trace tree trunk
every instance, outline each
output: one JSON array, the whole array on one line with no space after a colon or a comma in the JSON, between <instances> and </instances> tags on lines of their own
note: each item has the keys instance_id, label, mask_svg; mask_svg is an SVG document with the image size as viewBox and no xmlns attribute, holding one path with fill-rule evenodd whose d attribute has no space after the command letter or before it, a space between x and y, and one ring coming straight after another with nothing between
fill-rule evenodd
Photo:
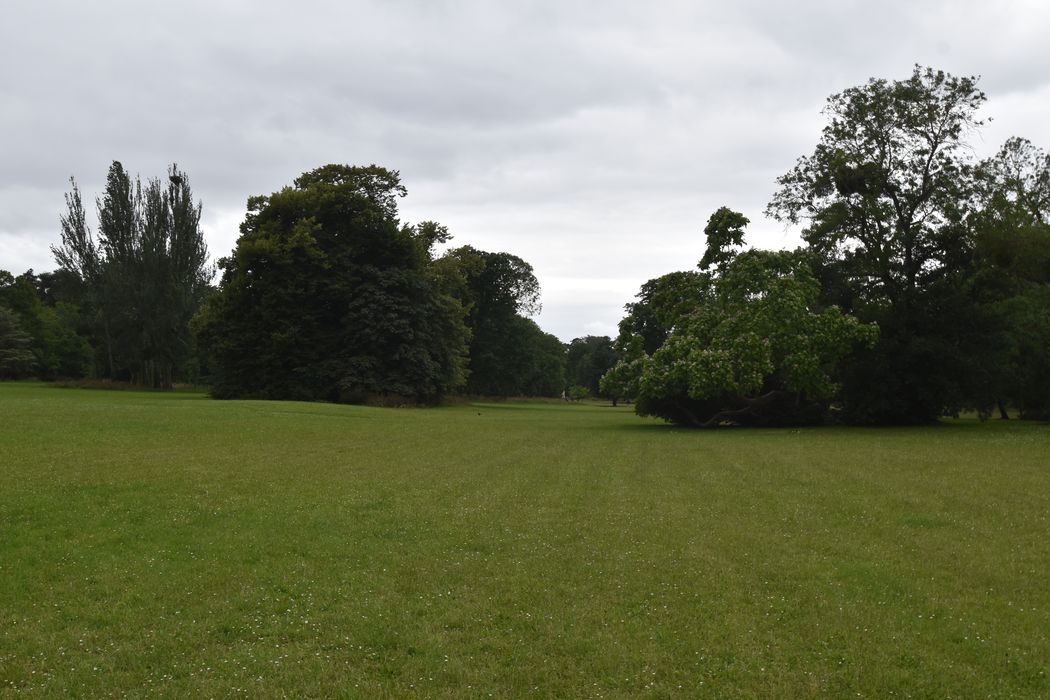
<instances>
[{"instance_id":1,"label":"tree trunk","mask_svg":"<svg viewBox=\"0 0 1050 700\"><path fill-rule=\"evenodd\" d=\"M783 390L772 390L765 394L752 398L744 398L745 405L737 409L728 409L720 411L703 423L698 423L699 427L708 428L714 428L727 421L736 422L742 422L738 419L750 416L761 419L761 411L770 408L776 400L787 395Z\"/></svg>"}]
</instances>

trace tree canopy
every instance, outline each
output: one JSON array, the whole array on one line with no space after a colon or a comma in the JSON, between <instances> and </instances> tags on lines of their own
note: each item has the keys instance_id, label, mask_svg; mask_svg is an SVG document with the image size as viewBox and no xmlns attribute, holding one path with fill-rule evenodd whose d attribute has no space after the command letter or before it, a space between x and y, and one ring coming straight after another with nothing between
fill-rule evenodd
<instances>
[{"instance_id":1,"label":"tree canopy","mask_svg":"<svg viewBox=\"0 0 1050 700\"><path fill-rule=\"evenodd\" d=\"M99 235L91 233L79 188L71 178L72 191L66 195L66 212L61 218L61 244L51 249L62 271L83 285L83 302L94 314L95 335L104 358L100 375L115 379L124 379L155 387L170 388L176 375L187 372L185 365L194 353L188 324L206 294L213 271L208 264L208 254L200 224L202 205L194 202L188 176L173 164L169 169L166 182L153 178L144 185L126 172L121 163L114 161L108 171L105 192L96 202Z\"/></svg>"},{"instance_id":2,"label":"tree canopy","mask_svg":"<svg viewBox=\"0 0 1050 700\"><path fill-rule=\"evenodd\" d=\"M994 158L978 162L968 141L983 122L977 113L986 98L973 79L917 66L910 77L897 81L876 79L829 97L825 111L828 120L816 148L783 177L766 213L786 223L802 224L806 250L788 254L741 250L747 218L724 207L713 213L704 230L708 245L697 272L678 272L648 281L628 309L615 345L620 361L602 378L603 389L638 398L637 411L691 424L784 422L818 415L833 406L838 419L856 423L919 423L971 408L986 416L996 405L1004 418L1011 403L1024 418L1050 415L1050 320L1044 309L1050 296L1050 156L1023 139L1011 138ZM770 410L776 398L792 400L790 410Z\"/></svg>"},{"instance_id":3,"label":"tree canopy","mask_svg":"<svg viewBox=\"0 0 1050 700\"><path fill-rule=\"evenodd\" d=\"M639 333L630 338L631 323L624 323L618 345L623 357L602 381L604 390L636 397L636 411L686 425L709 428L723 424L784 425L821 422L838 392L834 374L838 362L857 344L871 344L877 336L877 327L860 323L836 307L820 304L820 284L811 271L811 255L806 252L748 250L739 253L727 249L726 242L741 246L746 218L723 207L712 216L707 230L725 230L724 222L733 222L734 236L711 235L701 264L708 270L670 278L689 283L674 285L677 294L654 296L652 290L666 287L667 277L647 283L640 294L652 318L672 319L664 341L651 353L644 352L645 340ZM629 319L639 305L629 305Z\"/></svg>"},{"instance_id":4,"label":"tree canopy","mask_svg":"<svg viewBox=\"0 0 1050 700\"><path fill-rule=\"evenodd\" d=\"M61 289L62 284L53 284L55 280L70 282L60 274L48 273L37 275L31 269L16 278L5 271L0 271L0 305L13 315L6 326L18 330L13 337L24 336L26 345L19 342L8 347L19 357L28 352L28 363L8 361L7 377L12 378L32 376L47 380L84 377L90 372L93 361L93 351L88 339L90 328L85 322L81 308L76 303L79 290Z\"/></svg>"},{"instance_id":5,"label":"tree canopy","mask_svg":"<svg viewBox=\"0 0 1050 700\"><path fill-rule=\"evenodd\" d=\"M219 397L252 397L359 401L375 395L394 395L421 402L433 402L465 381L467 331L460 302L445 292L429 268L433 245L441 236L439 228L402 226L397 217L397 199L406 193L396 172L375 166L327 165L299 176L293 185L267 196L252 197L233 256L219 261L223 272L219 289L196 320L200 338L211 355L214 375L213 394Z\"/></svg>"},{"instance_id":6,"label":"tree canopy","mask_svg":"<svg viewBox=\"0 0 1050 700\"><path fill-rule=\"evenodd\" d=\"M536 325L541 288L532 265L514 254L447 245L452 235L439 222L402 223L397 206L406 193L398 172L377 166L326 165L302 174L279 192L250 198L235 250L220 262L221 286L212 288L197 203L186 175L172 164L166 178L142 182L114 161L95 205L98 233L93 233L75 180L61 220L61 243L51 248L61 268L49 273L0 274L0 374L46 378L96 376L169 389L175 380L208 374L214 396L363 401L376 397L430 404L453 392L485 396L590 395L637 400L636 411L689 425L794 424L829 419L858 424L922 423L970 409L984 416L1050 419L1050 154L1022 138L1011 138L990 158L978 160L973 145L985 99L976 79L918 66L903 80L874 79L829 96L817 145L782 176L765 213L786 224L800 226L805 246L793 252L747 249L747 216L723 206L712 213L703 230L707 248L695 269L671 272L645 282L620 323L617 337L584 336L566 345Z\"/></svg>"},{"instance_id":7,"label":"tree canopy","mask_svg":"<svg viewBox=\"0 0 1050 700\"><path fill-rule=\"evenodd\" d=\"M0 306L0 379L17 379L28 375L34 369L34 357L30 348L31 338L23 329L17 314L5 306Z\"/></svg>"},{"instance_id":8,"label":"tree canopy","mask_svg":"<svg viewBox=\"0 0 1050 700\"><path fill-rule=\"evenodd\" d=\"M469 375L463 391L472 395L495 396L556 396L563 388L565 367L564 348L558 339L544 332L528 317L540 311L540 285L530 264L511 253L481 251L468 245L449 250L433 264L448 291L460 301L466 311L466 323L470 331L469 352Z\"/></svg>"},{"instance_id":9,"label":"tree canopy","mask_svg":"<svg viewBox=\"0 0 1050 700\"><path fill-rule=\"evenodd\" d=\"M979 311L968 280L973 270L973 234L968 224L978 190L978 168L967 138L983 123L976 113L986 99L973 77L956 77L934 69L916 67L909 79L894 81L876 79L829 97L825 110L827 122L816 148L778 181L780 186L767 211L782 221L804 224L803 236L813 257L824 303L836 304L866 322L876 322L882 331L876 346L858 352L844 377L843 406L851 421L889 423L923 422L972 406L980 391L982 359L990 353L991 320Z\"/></svg>"},{"instance_id":10,"label":"tree canopy","mask_svg":"<svg viewBox=\"0 0 1050 700\"><path fill-rule=\"evenodd\" d=\"M607 394L600 385L600 378L610 370L617 360L612 340L606 336L596 336L590 335L573 339L568 346L566 356L566 383L570 386L582 387L591 396L607 396L614 399L620 398L616 393Z\"/></svg>"},{"instance_id":11,"label":"tree canopy","mask_svg":"<svg viewBox=\"0 0 1050 700\"><path fill-rule=\"evenodd\" d=\"M1050 312L1050 208L1050 155L1024 139L1011 137L996 155L981 164L980 177L979 208L970 221L974 232L975 270L973 284L982 314L991 318L993 351L987 359L982 377L986 380L984 404L995 401L1002 415L1006 415L1006 403L1015 406L1023 418L1050 418Z\"/></svg>"}]
</instances>

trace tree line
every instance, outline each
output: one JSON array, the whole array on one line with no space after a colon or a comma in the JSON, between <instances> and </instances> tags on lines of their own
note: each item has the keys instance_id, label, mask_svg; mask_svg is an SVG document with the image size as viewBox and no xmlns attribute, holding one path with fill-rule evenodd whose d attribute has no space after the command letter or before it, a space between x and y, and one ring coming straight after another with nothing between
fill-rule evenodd
<instances>
[{"instance_id":1,"label":"tree line","mask_svg":"<svg viewBox=\"0 0 1050 700\"><path fill-rule=\"evenodd\" d=\"M830 97L824 110L828 120L815 149L781 178L766 213L780 221L801 225L805 246L791 252L744 249L745 217L724 207L714 214L706 227L707 249L696 270L671 273L646 283L621 323L616 345L618 363L602 380L605 391L637 398L637 412L693 426L806 424L832 420L856 424L912 424L966 411L1008 417L1011 406L1023 418L1050 418L1050 155L1021 138L1010 138L993 158L976 160L970 141L982 123L977 114L985 99L975 80L917 66L909 78L899 81L873 80Z\"/></svg>"},{"instance_id":2,"label":"tree line","mask_svg":"<svg viewBox=\"0 0 1050 700\"><path fill-rule=\"evenodd\" d=\"M91 230L76 180L66 198L66 211L61 218L61 244L51 247L59 269L38 275L30 270L16 278L0 271L0 330L0 376L11 377L34 375L44 379L95 377L169 389L177 378L193 378L198 374L199 358L188 324L208 292L208 253L199 224L201 203L194 203L188 177L173 164L165 181L132 179L118 161L109 169L104 193L96 201L97 233Z\"/></svg>"},{"instance_id":3,"label":"tree line","mask_svg":"<svg viewBox=\"0 0 1050 700\"><path fill-rule=\"evenodd\" d=\"M530 318L540 310L540 287L530 264L515 255L461 246L437 255L434 247L452 240L446 228L436 223L402 224L396 202L406 194L397 172L378 167L325 166L299 176L292 185L270 195L251 198L236 248L217 264L223 275L217 288L208 285L213 275L200 227L201 204L193 200L187 175L172 165L166 181L132 179L119 162L112 163L103 194L96 199L97 233L89 227L81 193L74 180L61 221L61 244L52 247L59 269L51 273L0 276L0 375L7 377L74 378L87 376L167 389L177 381L207 382L214 397L294 399L357 402L375 399L433 403L453 392L490 396L557 396L579 372L577 357ZM597 376L592 367L584 380L597 392Z\"/></svg>"},{"instance_id":4,"label":"tree line","mask_svg":"<svg viewBox=\"0 0 1050 700\"><path fill-rule=\"evenodd\" d=\"M432 221L411 225L400 222L396 202L406 194L398 173L374 165L366 167L328 165L299 176L289 188L251 199L235 251L218 263L223 274L217 291L202 308L194 324L201 344L210 352L213 396L287 398L358 402L381 396L431 404L458 390L490 395L551 395L560 390L565 370L562 342L541 330L528 316L539 310L539 286L530 264L509 253L491 253L464 246L436 255L435 246L451 239L446 228Z\"/></svg>"},{"instance_id":5,"label":"tree line","mask_svg":"<svg viewBox=\"0 0 1050 700\"><path fill-rule=\"evenodd\" d=\"M217 262L221 277L215 288L188 178L173 165L165 179L139 183L114 162L97 205L98 231L92 234L75 181L61 223L61 244L52 248L60 269L45 274L0 275L0 376L94 376L165 388L177 381L205 380L215 397L434 403L456 393L495 396L597 396L635 401L636 412L691 426L805 424L832 421L856 424L921 423L966 411L1046 420L1050 413L1050 155L1022 138L1010 138L994 157L978 161L971 146L985 97L973 79L917 66L905 80L874 79L827 98L826 124L814 149L781 177L766 214L802 229L803 246L791 252L746 248L746 217L724 206L711 215L704 232L708 246L696 269L665 274L644 284L620 324L618 338L583 336L566 345L536 326L540 287L530 264L513 254L449 246L449 230L435 222L403 223L397 205L406 192L396 170L331 164L303 174L277 193L250 198L236 248Z\"/></svg>"}]
</instances>

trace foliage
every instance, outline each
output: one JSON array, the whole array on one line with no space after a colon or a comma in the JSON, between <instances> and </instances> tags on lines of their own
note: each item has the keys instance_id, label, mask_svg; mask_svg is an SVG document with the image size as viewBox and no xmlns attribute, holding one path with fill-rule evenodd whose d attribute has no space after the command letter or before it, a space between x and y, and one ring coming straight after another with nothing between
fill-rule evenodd
<instances>
[{"instance_id":1,"label":"foliage","mask_svg":"<svg viewBox=\"0 0 1050 700\"><path fill-rule=\"evenodd\" d=\"M663 345L671 331L692 311L697 299L707 284L708 278L695 271L681 271L667 274L644 283L637 296L638 301L626 305L626 314L619 324L619 334L615 344L621 359L639 338L642 346L635 349L650 355Z\"/></svg>"},{"instance_id":2,"label":"foliage","mask_svg":"<svg viewBox=\"0 0 1050 700\"><path fill-rule=\"evenodd\" d=\"M397 218L396 200L406 194L397 173L375 166L328 165L301 175L294 184L270 195L250 198L240 237L232 256L219 262L224 274L218 291L194 322L201 344L210 352L214 396L328 400L359 402L373 395L398 395L417 402L433 402L465 380L467 331L462 304L442 290L442 282L431 269L432 245L448 235L438 225L402 226Z\"/></svg>"},{"instance_id":3,"label":"foliage","mask_svg":"<svg viewBox=\"0 0 1050 700\"><path fill-rule=\"evenodd\" d=\"M606 336L586 336L572 340L566 351L566 382L571 385L583 386L590 396L611 396L603 391L600 385L600 380L613 366L617 360L612 340Z\"/></svg>"},{"instance_id":4,"label":"foliage","mask_svg":"<svg viewBox=\"0 0 1050 700\"><path fill-rule=\"evenodd\" d=\"M725 423L775 425L818 422L837 389L829 372L855 343L872 343L877 335L875 327L862 325L834 307L818 308L819 285L810 271L806 253L749 250L727 261L719 275L706 274L707 288L686 320L672 332L665 344L645 363L639 382L636 409L640 415L653 415L687 425L711 427Z\"/></svg>"},{"instance_id":5,"label":"foliage","mask_svg":"<svg viewBox=\"0 0 1050 700\"><path fill-rule=\"evenodd\" d=\"M42 280L46 275L37 276L30 270L15 278L5 272L0 273L0 305L5 305L15 316L19 328L26 334L33 376L48 380L62 378L82 378L90 372L93 359L93 351L86 337L80 334L82 323L80 309L74 304L53 296L49 305L40 290ZM19 373L22 377L29 374L29 368L24 367Z\"/></svg>"},{"instance_id":6,"label":"foliage","mask_svg":"<svg viewBox=\"0 0 1050 700\"><path fill-rule=\"evenodd\" d=\"M514 395L556 397L565 385L565 345L555 335L543 331L534 321L519 316L515 324L518 328L511 333L511 337L519 339L520 346L518 366L526 368L520 374L523 379L519 391Z\"/></svg>"},{"instance_id":7,"label":"foliage","mask_svg":"<svg viewBox=\"0 0 1050 700\"><path fill-rule=\"evenodd\" d=\"M1024 418L1050 419L1050 316L1046 311L1050 297L1050 155L1023 139L1013 138L1007 141L997 155L981 164L980 207L969 222L974 232L977 269L973 283L984 313L993 319L997 354L986 366L987 395L999 404L1002 415L1006 415L1004 404L1013 404Z\"/></svg>"},{"instance_id":8,"label":"foliage","mask_svg":"<svg viewBox=\"0 0 1050 700\"><path fill-rule=\"evenodd\" d=\"M457 271L462 275L465 286L464 304L470 311L472 318L480 319L517 313L528 317L540 312L540 286L531 265L517 256L503 252L496 253L478 250L469 245L447 251L437 264Z\"/></svg>"},{"instance_id":9,"label":"foliage","mask_svg":"<svg viewBox=\"0 0 1050 700\"><path fill-rule=\"evenodd\" d=\"M499 319L498 323L489 322L476 327L472 339L472 357L470 367L470 379L464 389L466 393L478 396L557 396L564 387L565 375L565 346L557 337L543 331L533 320L514 314Z\"/></svg>"},{"instance_id":10,"label":"foliage","mask_svg":"<svg viewBox=\"0 0 1050 700\"><path fill-rule=\"evenodd\" d=\"M649 357L641 349L640 338L637 342L629 344L626 354L621 351L615 364L600 378L600 389L602 394L613 399L614 403L621 399L633 400L638 395L641 376Z\"/></svg>"},{"instance_id":11,"label":"foliage","mask_svg":"<svg viewBox=\"0 0 1050 700\"><path fill-rule=\"evenodd\" d=\"M587 387L579 385L570 385L566 391L566 398L572 401L579 401L592 396L592 392Z\"/></svg>"},{"instance_id":12,"label":"foliage","mask_svg":"<svg viewBox=\"0 0 1050 700\"><path fill-rule=\"evenodd\" d=\"M778 180L781 187L766 211L782 221L805 224L803 235L815 257L825 303L836 303L865 322L877 322L882 331L878 345L850 361L854 371L845 376L845 413L851 421L880 423L923 422L967 406L977 392L965 367L990 351L983 327L961 338L950 322L929 323L943 318L941 303L950 302L952 318L980 318L966 281L972 266L972 245L966 221L975 197L978 172L966 139L982 122L975 114L986 98L972 77L958 77L918 66L907 80L895 81L876 79L829 97L825 111L828 122L812 155L800 158L795 168Z\"/></svg>"},{"instance_id":13,"label":"foliage","mask_svg":"<svg viewBox=\"0 0 1050 700\"><path fill-rule=\"evenodd\" d=\"M151 178L144 187L137 177L133 180L120 163L115 160L108 171L105 193L96 201L99 225L97 238L89 229L79 188L71 178L72 191L66 195L66 212L61 218L61 244L51 249L65 276L74 276L86 289L87 305L95 312L95 336L104 358L101 375L109 378L129 380L138 384L170 389L176 376L182 375L193 354L188 324L205 295L213 272L207 263L208 254L200 224L202 205L194 202L188 176L173 164L168 171L166 183Z\"/></svg>"},{"instance_id":14,"label":"foliage","mask_svg":"<svg viewBox=\"0 0 1050 700\"><path fill-rule=\"evenodd\" d=\"M748 219L741 214L723 206L713 213L704 229L706 241L705 253L699 263L700 269L707 269L713 267L722 267L732 259L735 253L734 248L741 248L744 243L744 230L749 223Z\"/></svg>"},{"instance_id":15,"label":"foliage","mask_svg":"<svg viewBox=\"0 0 1050 700\"><path fill-rule=\"evenodd\" d=\"M28 376L34 367L34 358L30 346L30 337L21 327L18 315L4 306L0 306L0 379L16 379Z\"/></svg>"},{"instance_id":16,"label":"foliage","mask_svg":"<svg viewBox=\"0 0 1050 700\"><path fill-rule=\"evenodd\" d=\"M958 78L918 66L908 80L891 82L873 79L866 84L829 97L825 112L829 119L813 155L801 157L792 171L778 179L781 189L769 204L769 212L780 220L808 222L803 237L817 253L846 261L852 278L867 281L859 290L865 300L905 303L927 282L944 276L965 242L958 225L974 185L974 166L965 138L982 123L974 115L986 98L976 87L976 78Z\"/></svg>"},{"instance_id":17,"label":"foliage","mask_svg":"<svg viewBox=\"0 0 1050 700\"><path fill-rule=\"evenodd\" d=\"M464 389L467 394L486 396L556 396L562 390L565 370L564 347L555 337L545 333L526 317L540 312L540 287L530 264L518 257L504 252L494 253L463 246L448 251L433 263L434 270L444 289L457 298L467 311L466 322L471 334L469 348L469 376Z\"/></svg>"}]
</instances>

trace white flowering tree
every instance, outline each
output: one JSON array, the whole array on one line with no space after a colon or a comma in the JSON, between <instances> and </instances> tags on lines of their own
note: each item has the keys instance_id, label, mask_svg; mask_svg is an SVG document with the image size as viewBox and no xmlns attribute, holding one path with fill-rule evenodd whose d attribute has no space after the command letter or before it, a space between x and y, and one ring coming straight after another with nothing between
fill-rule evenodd
<instances>
[{"instance_id":1,"label":"white flowering tree","mask_svg":"<svg viewBox=\"0 0 1050 700\"><path fill-rule=\"evenodd\" d=\"M831 373L835 365L857 343L872 345L878 336L875 325L864 325L834 307L818 308L819 284L811 272L805 252L749 250L738 254L726 254L717 260L717 268L700 274L709 277L704 294L698 295L696 307L653 354L636 361L638 414L657 416L686 426L711 427L728 424L753 425L787 425L820 422L838 390Z\"/></svg>"}]
</instances>

